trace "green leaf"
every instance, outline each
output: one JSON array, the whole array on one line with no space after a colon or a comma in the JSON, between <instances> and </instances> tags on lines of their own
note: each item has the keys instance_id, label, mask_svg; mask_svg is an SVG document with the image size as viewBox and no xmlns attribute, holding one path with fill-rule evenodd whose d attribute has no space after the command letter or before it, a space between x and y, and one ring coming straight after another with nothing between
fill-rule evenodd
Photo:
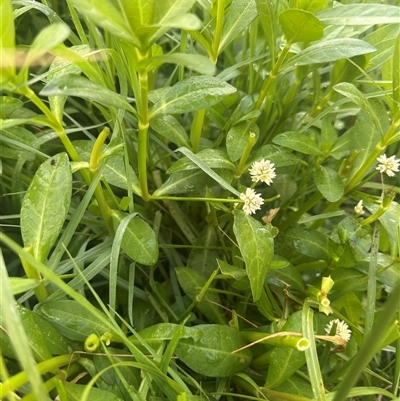
<instances>
[{"instance_id":1,"label":"green leaf","mask_svg":"<svg viewBox=\"0 0 400 401\"><path fill-rule=\"evenodd\" d=\"M68 212L71 198L72 186L72 176L68 157L66 153L61 153L46 161L39 167L23 199L21 210L21 229L23 241L26 247L32 247L33 254L38 261L44 261L59 235Z\"/></svg>"},{"instance_id":2,"label":"green leaf","mask_svg":"<svg viewBox=\"0 0 400 401\"><path fill-rule=\"evenodd\" d=\"M344 185L341 178L336 171L330 168L319 166L314 172L314 181L320 193L330 202L334 202L338 200L343 196L344 190Z\"/></svg>"},{"instance_id":3,"label":"green leaf","mask_svg":"<svg viewBox=\"0 0 400 401\"><path fill-rule=\"evenodd\" d=\"M316 12L326 8L327 2L327 0L292 0L294 1L290 1L291 8L296 8L312 12Z\"/></svg>"},{"instance_id":4,"label":"green leaf","mask_svg":"<svg viewBox=\"0 0 400 401\"><path fill-rule=\"evenodd\" d=\"M150 266L154 265L157 262L159 253L157 237L152 228L143 220L138 216L133 217L121 212L113 211L112 216L114 226L117 231L114 241L116 241L118 234L123 235L122 239L121 246L124 251L132 260L145 265Z\"/></svg>"},{"instance_id":5,"label":"green leaf","mask_svg":"<svg viewBox=\"0 0 400 401\"><path fill-rule=\"evenodd\" d=\"M5 116L7 116L16 110L21 109L24 105L24 103L19 99L9 96L0 96L0 113Z\"/></svg>"},{"instance_id":6,"label":"green leaf","mask_svg":"<svg viewBox=\"0 0 400 401\"><path fill-rule=\"evenodd\" d=\"M207 282L207 277L192 268L176 268L175 271L180 285L186 294L192 301L196 301L199 294ZM212 322L222 324L226 324L226 318L222 308L217 305L221 305L221 299L217 292L212 291L209 286L200 302L196 302L196 308Z\"/></svg>"},{"instance_id":7,"label":"green leaf","mask_svg":"<svg viewBox=\"0 0 400 401\"><path fill-rule=\"evenodd\" d=\"M9 0L0 0L0 24L1 28L0 35L0 58L1 62L0 77L0 86L3 86L4 84L15 76L15 32L13 10L12 2Z\"/></svg>"},{"instance_id":8,"label":"green leaf","mask_svg":"<svg viewBox=\"0 0 400 401\"><path fill-rule=\"evenodd\" d=\"M302 276L294 266L290 265L281 269L274 270L272 274L268 275L267 279L269 283L276 285L280 282L284 282L288 284L293 289L300 291L304 291L304 285Z\"/></svg>"},{"instance_id":9,"label":"green leaf","mask_svg":"<svg viewBox=\"0 0 400 401\"><path fill-rule=\"evenodd\" d=\"M210 107L219 102L224 98L232 93L237 92L235 88L225 82L213 77L203 76L197 76L178 82L165 93L163 93L150 112L149 120L159 116L167 114L180 114L201 109Z\"/></svg>"},{"instance_id":10,"label":"green leaf","mask_svg":"<svg viewBox=\"0 0 400 401\"><path fill-rule=\"evenodd\" d=\"M339 312L343 314L347 317L350 322L357 325L360 319L363 308L359 298L355 294L354 292L348 292L332 302L331 306L332 306ZM335 286L336 288L336 283Z\"/></svg>"},{"instance_id":11,"label":"green leaf","mask_svg":"<svg viewBox=\"0 0 400 401\"><path fill-rule=\"evenodd\" d=\"M247 276L246 270L238 268L239 267L232 266L225 262L221 260L217 259L218 266L220 269L223 275L226 275L231 277L235 279L235 280L239 280Z\"/></svg>"},{"instance_id":12,"label":"green leaf","mask_svg":"<svg viewBox=\"0 0 400 401\"><path fill-rule=\"evenodd\" d=\"M393 59L393 77L392 75L393 83L393 99L396 104L400 104L400 33L397 37L394 48Z\"/></svg>"},{"instance_id":13,"label":"green leaf","mask_svg":"<svg viewBox=\"0 0 400 401\"><path fill-rule=\"evenodd\" d=\"M196 155L186 148L181 147L176 150L177 152L181 152L187 157L194 163L210 177L214 179L218 183L222 186L221 187L229 191L235 195L239 197L239 192L234 188L230 184L214 171Z\"/></svg>"},{"instance_id":14,"label":"green leaf","mask_svg":"<svg viewBox=\"0 0 400 401\"><path fill-rule=\"evenodd\" d=\"M334 7L320 12L317 15L320 21L327 25L355 25L396 24L400 23L399 7L385 4L348 4Z\"/></svg>"},{"instance_id":15,"label":"green leaf","mask_svg":"<svg viewBox=\"0 0 400 401\"><path fill-rule=\"evenodd\" d=\"M71 340L80 342L85 341L88 336L94 333L101 337L104 333L109 332L109 328L94 317L88 310L75 300L58 300L41 303L35 307L35 311L43 317L64 336ZM98 313L104 315L99 310Z\"/></svg>"},{"instance_id":16,"label":"green leaf","mask_svg":"<svg viewBox=\"0 0 400 401\"><path fill-rule=\"evenodd\" d=\"M352 84L347 82L343 82L334 86L333 89L337 92L352 100L355 103L369 116L374 123L376 128L378 129L381 134L383 134L383 130L380 121L373 108L366 97Z\"/></svg>"},{"instance_id":17,"label":"green leaf","mask_svg":"<svg viewBox=\"0 0 400 401\"><path fill-rule=\"evenodd\" d=\"M63 42L69 37L70 33L70 29L66 24L62 23L57 23L50 25L41 30L30 47L26 58L24 62L24 67L28 67L36 61L41 59L44 55L58 45Z\"/></svg>"},{"instance_id":18,"label":"green leaf","mask_svg":"<svg viewBox=\"0 0 400 401\"><path fill-rule=\"evenodd\" d=\"M260 21L263 28L266 40L268 44L269 50L270 55L272 60L271 61L272 65L274 64L276 49L277 25L276 11L274 3L270 0L256 0L256 3Z\"/></svg>"},{"instance_id":19,"label":"green leaf","mask_svg":"<svg viewBox=\"0 0 400 401\"><path fill-rule=\"evenodd\" d=\"M228 156L224 151L215 149L205 149L196 154L199 160L211 168L220 168L233 171L235 170L235 165L229 160ZM167 172L171 173L183 170L190 170L200 168L196 164L186 157L184 157L176 162L169 168Z\"/></svg>"},{"instance_id":20,"label":"green leaf","mask_svg":"<svg viewBox=\"0 0 400 401\"><path fill-rule=\"evenodd\" d=\"M139 46L140 42L139 41L130 28L125 22L123 16L111 0L104 0L100 3L95 0L71 0L71 4L75 6L84 16L115 36Z\"/></svg>"},{"instance_id":21,"label":"green leaf","mask_svg":"<svg viewBox=\"0 0 400 401\"><path fill-rule=\"evenodd\" d=\"M254 133L256 136L255 144L259 136L259 130L258 126L250 122L242 122L231 127L226 137L226 145L228 154L230 158L233 162L239 160L243 153L248 143L250 133Z\"/></svg>"},{"instance_id":22,"label":"green leaf","mask_svg":"<svg viewBox=\"0 0 400 401\"><path fill-rule=\"evenodd\" d=\"M212 224L207 224L201 232L197 239L196 245L202 248L198 249L195 248L190 252L188 260L187 265L207 277L211 275L213 271L217 268L217 257L219 256L218 251L209 248L218 245L218 239L217 234Z\"/></svg>"},{"instance_id":23,"label":"green leaf","mask_svg":"<svg viewBox=\"0 0 400 401\"><path fill-rule=\"evenodd\" d=\"M98 84L92 82L86 78L75 74L67 74L55 78L48 83L42 90L40 94L44 96L75 96L99 103L104 106L125 109L135 113L135 111L131 105L118 94Z\"/></svg>"},{"instance_id":24,"label":"green leaf","mask_svg":"<svg viewBox=\"0 0 400 401\"><path fill-rule=\"evenodd\" d=\"M155 0L137 0L133 1L129 0L119 0L121 10L125 17L125 19L128 23L133 31L139 27L151 24L153 19L155 7Z\"/></svg>"},{"instance_id":25,"label":"green leaf","mask_svg":"<svg viewBox=\"0 0 400 401\"><path fill-rule=\"evenodd\" d=\"M87 385L72 383L65 381L62 384L66 392L69 401L81 401L83 393L87 390ZM121 401L123 400L111 392L98 388L92 387L89 392L88 398L87 396L86 401Z\"/></svg>"},{"instance_id":26,"label":"green leaf","mask_svg":"<svg viewBox=\"0 0 400 401\"><path fill-rule=\"evenodd\" d=\"M245 262L247 274L249 278L254 302L259 299L263 290L266 277L274 252L274 246L273 237L268 228L250 216L246 215L242 210L234 210L234 223L233 230L238 242L239 248Z\"/></svg>"},{"instance_id":27,"label":"green leaf","mask_svg":"<svg viewBox=\"0 0 400 401\"><path fill-rule=\"evenodd\" d=\"M340 222L335 228L332 233L329 240L329 251L332 258L338 266L345 267L353 267L357 261L362 259L366 254L370 248L371 244L371 236L369 227L363 227L354 217L347 217Z\"/></svg>"},{"instance_id":28,"label":"green leaf","mask_svg":"<svg viewBox=\"0 0 400 401\"><path fill-rule=\"evenodd\" d=\"M39 284L39 280L35 279L24 278L18 277L10 277L9 282L10 280L10 284L12 291L13 295L19 294L30 290L36 288Z\"/></svg>"},{"instance_id":29,"label":"green leaf","mask_svg":"<svg viewBox=\"0 0 400 401\"><path fill-rule=\"evenodd\" d=\"M307 228L294 228L289 230L285 236L285 243L289 248L294 250L300 253L308 256L313 258L317 260L323 260L329 262L330 259L327 248L328 248L328 240L327 236L320 232Z\"/></svg>"},{"instance_id":30,"label":"green leaf","mask_svg":"<svg viewBox=\"0 0 400 401\"><path fill-rule=\"evenodd\" d=\"M314 155L318 156L321 155L321 151L313 139L311 139L308 135L296 132L287 132L277 135L273 140L273 142L279 145L284 146L304 154Z\"/></svg>"},{"instance_id":31,"label":"green leaf","mask_svg":"<svg viewBox=\"0 0 400 401\"><path fill-rule=\"evenodd\" d=\"M225 17L222 31L221 38L219 45L218 53L221 53L231 42L239 37L241 32L250 25L250 24L257 16L257 12L256 5L254 0L233 0Z\"/></svg>"},{"instance_id":32,"label":"green leaf","mask_svg":"<svg viewBox=\"0 0 400 401\"><path fill-rule=\"evenodd\" d=\"M275 164L275 167L281 167L295 165L301 163L305 164L305 162L300 158L287 151L281 147L273 145L264 145L251 155L248 161L248 165L255 161L258 161L262 159L266 159L269 160Z\"/></svg>"},{"instance_id":33,"label":"green leaf","mask_svg":"<svg viewBox=\"0 0 400 401\"><path fill-rule=\"evenodd\" d=\"M307 11L296 9L288 9L279 14L279 21L287 41L291 43L302 42L310 42L323 38L323 26L319 19L311 13Z\"/></svg>"},{"instance_id":34,"label":"green leaf","mask_svg":"<svg viewBox=\"0 0 400 401\"><path fill-rule=\"evenodd\" d=\"M187 133L183 127L175 117L168 115L160 118L156 118L151 120L150 124L150 128L170 141L180 147L182 146L190 148L190 142Z\"/></svg>"},{"instance_id":35,"label":"green leaf","mask_svg":"<svg viewBox=\"0 0 400 401\"><path fill-rule=\"evenodd\" d=\"M283 382L295 373L306 362L305 353L296 349L284 347L276 347L271 351L270 362L266 382L266 386L270 388L274 388ZM280 331L301 332L301 312L294 312L289 318Z\"/></svg>"},{"instance_id":36,"label":"green leaf","mask_svg":"<svg viewBox=\"0 0 400 401\"><path fill-rule=\"evenodd\" d=\"M376 49L368 43L359 39L347 38L334 39L321 41L301 51L289 60L283 65L282 70L292 69L298 66L309 65L309 64L333 62L334 61L346 58L350 58L355 56L374 52Z\"/></svg>"},{"instance_id":37,"label":"green leaf","mask_svg":"<svg viewBox=\"0 0 400 401\"><path fill-rule=\"evenodd\" d=\"M196 54L173 53L169 54L152 57L147 58L140 62L138 66L139 69L143 68L148 71L152 71L160 66L165 63L168 63L180 65L204 75L209 75L211 76L215 74L215 66L209 59L204 56Z\"/></svg>"},{"instance_id":38,"label":"green leaf","mask_svg":"<svg viewBox=\"0 0 400 401\"><path fill-rule=\"evenodd\" d=\"M207 324L194 327L202 332L201 338L197 341L190 339L182 339L178 344L176 351L177 357L196 372L209 377L228 377L245 369L251 362L252 355L250 350L246 349L232 354L232 352L246 345L246 343L239 331L229 326L215 325Z\"/></svg>"},{"instance_id":39,"label":"green leaf","mask_svg":"<svg viewBox=\"0 0 400 401\"><path fill-rule=\"evenodd\" d=\"M154 197L176 194L182 194L190 192L203 190L207 186L211 186L215 185L215 181L201 170L191 170L189 171L179 171L172 174L165 183L153 193Z\"/></svg>"}]
</instances>

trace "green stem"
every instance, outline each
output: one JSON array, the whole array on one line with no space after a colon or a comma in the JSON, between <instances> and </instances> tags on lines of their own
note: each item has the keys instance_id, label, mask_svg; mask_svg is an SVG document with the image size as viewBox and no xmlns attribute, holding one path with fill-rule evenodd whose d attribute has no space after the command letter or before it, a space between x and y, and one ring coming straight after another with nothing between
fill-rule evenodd
<instances>
[{"instance_id":1,"label":"green stem","mask_svg":"<svg viewBox=\"0 0 400 401\"><path fill-rule=\"evenodd\" d=\"M142 196L145 201L149 200L150 196L148 191L147 172L147 152L148 130L149 126L148 113L148 75L146 71L139 73L139 78L141 97L141 106L139 110L139 117L138 148L138 166L139 180L142 192Z\"/></svg>"},{"instance_id":2,"label":"green stem","mask_svg":"<svg viewBox=\"0 0 400 401\"><path fill-rule=\"evenodd\" d=\"M245 164L255 143L255 141L256 137L254 133L250 132L249 136L248 141L245 148L238 165L237 167L234 175L235 179L238 179L242 174L245 167Z\"/></svg>"},{"instance_id":3,"label":"green stem","mask_svg":"<svg viewBox=\"0 0 400 401\"><path fill-rule=\"evenodd\" d=\"M201 109L196 112L192 123L190 137L192 145L192 149L193 153L197 153L199 150L202 131L204 120L205 113L205 109Z\"/></svg>"},{"instance_id":4,"label":"green stem","mask_svg":"<svg viewBox=\"0 0 400 401\"><path fill-rule=\"evenodd\" d=\"M65 355L57 356L37 364L36 367L40 375L47 373L76 361L79 359L79 354L67 354ZM14 391L28 382L27 374L24 370L0 384L0 399L3 399L8 396Z\"/></svg>"},{"instance_id":5,"label":"green stem","mask_svg":"<svg viewBox=\"0 0 400 401\"><path fill-rule=\"evenodd\" d=\"M110 235L114 235L114 229L111 214L111 210L106 201L102 187L100 181L95 188L94 194L98 204L101 214L106 225ZM109 134L110 131L108 127L105 127L100 134L96 140L94 145L92 151L89 164L89 170L92 181L96 174L98 169L101 150L105 140Z\"/></svg>"},{"instance_id":6,"label":"green stem","mask_svg":"<svg viewBox=\"0 0 400 401\"><path fill-rule=\"evenodd\" d=\"M260 110L263 102L269 91L272 85L278 77L279 70L289 51L291 46L291 42L287 42L280 55L277 61L271 71L261 90L260 94L255 104L255 109Z\"/></svg>"},{"instance_id":7,"label":"green stem","mask_svg":"<svg viewBox=\"0 0 400 401\"><path fill-rule=\"evenodd\" d=\"M214 34L214 38L212 46L213 59L212 60L214 64L216 64L218 57L218 53L220 42L223 26L224 15L225 1L217 0L217 6L216 25ZM215 2L214 5L215 7Z\"/></svg>"},{"instance_id":8,"label":"green stem","mask_svg":"<svg viewBox=\"0 0 400 401\"><path fill-rule=\"evenodd\" d=\"M377 262L379 244L380 224L379 220L375 221L375 222L373 235L369 266L368 280L367 297L367 305L365 321L364 335L364 339L369 337L372 331L375 313L376 291Z\"/></svg>"}]
</instances>

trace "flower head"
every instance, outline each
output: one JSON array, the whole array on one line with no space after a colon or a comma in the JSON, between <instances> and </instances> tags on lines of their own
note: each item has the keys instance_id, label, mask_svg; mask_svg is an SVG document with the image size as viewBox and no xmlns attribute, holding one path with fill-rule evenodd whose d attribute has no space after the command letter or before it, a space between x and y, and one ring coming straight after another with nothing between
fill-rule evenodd
<instances>
[{"instance_id":1,"label":"flower head","mask_svg":"<svg viewBox=\"0 0 400 401\"><path fill-rule=\"evenodd\" d=\"M257 209L258 210L261 209L261 205L265 202L264 201L261 197L261 195L256 193L254 190L255 189L247 188L245 193L241 193L240 195L240 199L244 202L243 211L247 214L249 215L255 213Z\"/></svg>"},{"instance_id":2,"label":"flower head","mask_svg":"<svg viewBox=\"0 0 400 401\"><path fill-rule=\"evenodd\" d=\"M330 334L333 324L336 324L336 331L335 335L339 337L343 340L347 342L350 340L351 335L351 331L348 325L343 321L338 320L340 319L334 319L329 322L326 326L325 330L328 335Z\"/></svg>"},{"instance_id":3,"label":"flower head","mask_svg":"<svg viewBox=\"0 0 400 401\"><path fill-rule=\"evenodd\" d=\"M361 199L356 206L355 205L354 209L357 215L362 215L364 212L363 206L363 202Z\"/></svg>"},{"instance_id":4,"label":"flower head","mask_svg":"<svg viewBox=\"0 0 400 401\"><path fill-rule=\"evenodd\" d=\"M252 181L259 182L257 181L265 182L269 186L272 182L272 181L276 176L274 164L267 160L261 159L263 160L254 162L249 170L250 174L252 177Z\"/></svg>"},{"instance_id":5,"label":"flower head","mask_svg":"<svg viewBox=\"0 0 400 401\"><path fill-rule=\"evenodd\" d=\"M376 159L380 163L376 169L380 171L380 173L386 173L389 177L393 177L395 174L395 172L399 172L400 162L400 160L397 160L394 155L388 158L387 158L385 154L382 155Z\"/></svg>"}]
</instances>

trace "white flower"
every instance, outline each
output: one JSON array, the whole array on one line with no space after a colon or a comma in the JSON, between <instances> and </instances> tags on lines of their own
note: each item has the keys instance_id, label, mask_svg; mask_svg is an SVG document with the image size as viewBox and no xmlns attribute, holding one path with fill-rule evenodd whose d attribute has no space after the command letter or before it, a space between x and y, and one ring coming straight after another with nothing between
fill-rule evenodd
<instances>
[{"instance_id":1,"label":"white flower","mask_svg":"<svg viewBox=\"0 0 400 401\"><path fill-rule=\"evenodd\" d=\"M356 213L356 214L361 215L364 213L363 205L363 201L361 199L356 206L355 205L354 209Z\"/></svg>"},{"instance_id":2,"label":"white flower","mask_svg":"<svg viewBox=\"0 0 400 401\"><path fill-rule=\"evenodd\" d=\"M252 181L259 182L257 181L265 182L269 186L272 182L272 181L276 176L274 164L267 160L261 159L263 160L254 162L249 170L250 174L252 177Z\"/></svg>"},{"instance_id":3,"label":"white flower","mask_svg":"<svg viewBox=\"0 0 400 401\"><path fill-rule=\"evenodd\" d=\"M335 335L339 337L343 340L347 342L350 340L351 335L351 331L348 325L343 321L338 320L340 319L334 319L329 322L326 326L325 330L328 335L330 334L333 324L336 324L336 331Z\"/></svg>"},{"instance_id":4,"label":"white flower","mask_svg":"<svg viewBox=\"0 0 400 401\"><path fill-rule=\"evenodd\" d=\"M258 210L261 209L261 205L265 202L264 201L261 197L261 195L256 193L253 189L249 188L247 188L245 193L241 193L240 195L240 199L244 202L243 211L247 214L249 215L255 213L257 209Z\"/></svg>"},{"instance_id":5,"label":"white flower","mask_svg":"<svg viewBox=\"0 0 400 401\"><path fill-rule=\"evenodd\" d=\"M399 172L400 162L400 160L396 160L394 155L388 158L387 158L385 154L384 154L377 158L377 161L380 163L376 169L380 171L380 173L384 173L385 172L389 177L393 177L395 174L395 172Z\"/></svg>"}]
</instances>

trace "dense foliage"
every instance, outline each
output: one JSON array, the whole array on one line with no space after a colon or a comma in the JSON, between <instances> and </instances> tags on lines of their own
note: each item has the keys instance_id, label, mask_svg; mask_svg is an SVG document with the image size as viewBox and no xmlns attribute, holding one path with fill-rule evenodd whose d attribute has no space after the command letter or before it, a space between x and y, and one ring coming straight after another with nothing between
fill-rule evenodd
<instances>
[{"instance_id":1,"label":"dense foliage","mask_svg":"<svg viewBox=\"0 0 400 401\"><path fill-rule=\"evenodd\" d=\"M1 243L0 262L0 398L7 400L202 400L339 401L346 400L399 400L400 352L399 308L400 298L400 207L395 198L400 191L400 8L390 0L382 4L317 0L0 0L1 117L0 136Z\"/></svg>"}]
</instances>

